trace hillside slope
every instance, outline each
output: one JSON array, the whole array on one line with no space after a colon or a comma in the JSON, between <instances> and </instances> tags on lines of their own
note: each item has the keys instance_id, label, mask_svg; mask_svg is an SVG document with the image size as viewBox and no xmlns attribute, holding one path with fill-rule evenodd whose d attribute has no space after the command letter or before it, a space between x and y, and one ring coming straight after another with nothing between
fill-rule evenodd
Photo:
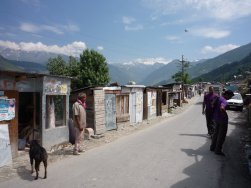
<instances>
[{"instance_id":1,"label":"hillside slope","mask_svg":"<svg viewBox=\"0 0 251 188\"><path fill-rule=\"evenodd\" d=\"M150 74L143 80L143 84L150 85L158 85L168 83L172 81L172 76L179 71L180 71L180 66L179 68L180 61L178 60L174 60L166 65L154 71ZM190 62L190 67L192 67L196 66L201 63L202 63L207 60L199 60L201 61L196 61Z\"/></svg>"},{"instance_id":2,"label":"hillside slope","mask_svg":"<svg viewBox=\"0 0 251 188\"><path fill-rule=\"evenodd\" d=\"M208 60L203 63L197 65L189 69L189 71L188 71L191 77L194 78L206 73L207 73L223 65L238 61L240 61L251 53L251 43L249 43L249 44L241 46L241 47L231 50L225 53L214 58Z\"/></svg>"},{"instance_id":3,"label":"hillside slope","mask_svg":"<svg viewBox=\"0 0 251 188\"><path fill-rule=\"evenodd\" d=\"M9 71L24 71L24 69L20 67L16 67L16 66L9 62L10 61L6 59L0 55L0 70Z\"/></svg>"},{"instance_id":4,"label":"hillside slope","mask_svg":"<svg viewBox=\"0 0 251 188\"><path fill-rule=\"evenodd\" d=\"M193 83L194 82L200 81L199 80L212 82L213 81L219 81L221 82L234 80L236 76L240 75L244 75L247 71L251 72L251 52L249 55L240 61L238 61L228 64L226 64L208 73L201 75L198 77L193 79Z\"/></svg>"}]
</instances>

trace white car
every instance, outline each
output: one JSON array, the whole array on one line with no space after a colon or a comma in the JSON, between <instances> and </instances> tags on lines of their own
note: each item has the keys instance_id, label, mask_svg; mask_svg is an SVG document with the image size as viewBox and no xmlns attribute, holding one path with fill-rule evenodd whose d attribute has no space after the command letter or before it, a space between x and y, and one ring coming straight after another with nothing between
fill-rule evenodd
<instances>
[{"instance_id":1,"label":"white car","mask_svg":"<svg viewBox=\"0 0 251 188\"><path fill-rule=\"evenodd\" d=\"M234 95L231 99L227 100L228 103L227 108L230 109L235 109L241 111L243 110L243 99L240 93L234 93Z\"/></svg>"}]
</instances>

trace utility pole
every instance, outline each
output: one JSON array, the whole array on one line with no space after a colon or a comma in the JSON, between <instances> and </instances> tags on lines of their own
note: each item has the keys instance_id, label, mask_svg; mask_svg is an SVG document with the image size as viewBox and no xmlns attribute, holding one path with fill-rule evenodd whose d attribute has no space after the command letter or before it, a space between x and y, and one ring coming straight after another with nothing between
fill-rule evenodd
<instances>
[{"instance_id":1,"label":"utility pole","mask_svg":"<svg viewBox=\"0 0 251 188\"><path fill-rule=\"evenodd\" d=\"M185 65L184 55L182 55L182 60L179 62L181 62L182 72L182 84L184 80L183 76L184 78L184 63Z\"/></svg>"},{"instance_id":2,"label":"utility pole","mask_svg":"<svg viewBox=\"0 0 251 188\"><path fill-rule=\"evenodd\" d=\"M174 74L172 78L174 78L176 82L181 82L182 91L181 96L183 101L184 99L184 84L187 83L188 83L188 78L189 76L187 72L186 71L189 67L189 62L184 60L184 56L182 54L182 59L178 61L180 62L178 64L179 70L175 75Z\"/></svg>"},{"instance_id":3,"label":"utility pole","mask_svg":"<svg viewBox=\"0 0 251 188\"><path fill-rule=\"evenodd\" d=\"M181 95L183 101L184 99L184 63L185 65L184 55L182 55L182 58L180 62L181 62L181 83L182 89L181 87L182 91L182 97Z\"/></svg>"}]
</instances>

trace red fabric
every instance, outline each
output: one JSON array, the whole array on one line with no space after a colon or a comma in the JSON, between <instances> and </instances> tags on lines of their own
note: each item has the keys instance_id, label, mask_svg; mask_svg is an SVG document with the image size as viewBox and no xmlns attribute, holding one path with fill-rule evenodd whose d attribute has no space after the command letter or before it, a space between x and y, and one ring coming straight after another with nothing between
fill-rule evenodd
<instances>
[{"instance_id":1,"label":"red fabric","mask_svg":"<svg viewBox=\"0 0 251 188\"><path fill-rule=\"evenodd\" d=\"M85 110L87 107L86 103L84 101L84 103L80 100L78 99L77 101L80 105L84 107Z\"/></svg>"}]
</instances>

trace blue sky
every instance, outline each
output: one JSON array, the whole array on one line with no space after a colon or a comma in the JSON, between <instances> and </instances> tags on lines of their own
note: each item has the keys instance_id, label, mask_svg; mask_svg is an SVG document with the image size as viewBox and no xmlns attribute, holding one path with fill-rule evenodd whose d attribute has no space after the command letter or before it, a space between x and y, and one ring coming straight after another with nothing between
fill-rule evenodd
<instances>
[{"instance_id":1,"label":"blue sky","mask_svg":"<svg viewBox=\"0 0 251 188\"><path fill-rule=\"evenodd\" d=\"M0 5L0 47L29 51L42 51L58 53L69 55L78 56L86 48L97 50L104 55L108 63L123 63L135 61L145 63L159 62L167 63L174 59L180 59L182 54L187 60L191 61L206 58L211 58L230 50L240 46L251 42L251 0L70 0L1 0Z\"/></svg>"}]
</instances>

